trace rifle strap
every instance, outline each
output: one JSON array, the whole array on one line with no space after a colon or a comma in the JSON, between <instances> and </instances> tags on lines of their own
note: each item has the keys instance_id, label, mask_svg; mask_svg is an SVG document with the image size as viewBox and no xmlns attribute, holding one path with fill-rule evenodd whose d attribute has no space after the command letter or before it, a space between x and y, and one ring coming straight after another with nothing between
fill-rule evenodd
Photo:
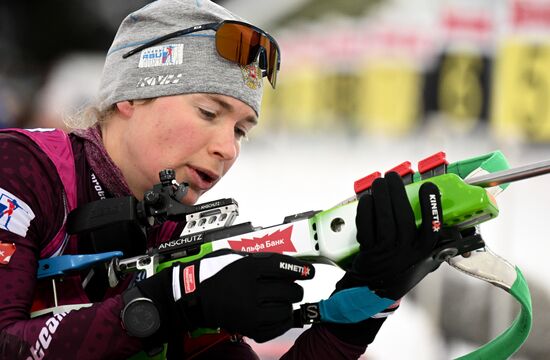
<instances>
[{"instance_id":1,"label":"rifle strap","mask_svg":"<svg viewBox=\"0 0 550 360\"><path fill-rule=\"evenodd\" d=\"M470 353L458 358L458 360L489 359L505 359L510 357L520 348L527 338L530 332L532 325L532 304L528 285L519 268L511 264L507 261L494 253L487 248L473 252L469 258L457 257L447 260L451 266L468 275L489 283L502 289L511 295L521 306L521 310L510 327L490 342Z\"/></svg>"}]
</instances>

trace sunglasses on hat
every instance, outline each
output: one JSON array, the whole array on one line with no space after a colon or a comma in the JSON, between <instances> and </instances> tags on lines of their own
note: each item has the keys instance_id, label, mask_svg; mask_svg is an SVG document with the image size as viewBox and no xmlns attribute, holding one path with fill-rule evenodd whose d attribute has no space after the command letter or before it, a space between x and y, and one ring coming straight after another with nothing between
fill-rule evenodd
<instances>
[{"instance_id":1,"label":"sunglasses on hat","mask_svg":"<svg viewBox=\"0 0 550 360\"><path fill-rule=\"evenodd\" d=\"M204 30L216 30L215 40L216 48L220 56L228 60L244 66L253 63L259 56L259 66L262 71L262 75L267 77L273 88L275 88L278 71L280 67L280 50L278 45L274 38L262 30L252 25L243 22L231 20L227 20L217 23L210 23L196 26L170 33L147 42L142 45L131 50L123 55L124 59L136 53L169 39Z\"/></svg>"}]
</instances>

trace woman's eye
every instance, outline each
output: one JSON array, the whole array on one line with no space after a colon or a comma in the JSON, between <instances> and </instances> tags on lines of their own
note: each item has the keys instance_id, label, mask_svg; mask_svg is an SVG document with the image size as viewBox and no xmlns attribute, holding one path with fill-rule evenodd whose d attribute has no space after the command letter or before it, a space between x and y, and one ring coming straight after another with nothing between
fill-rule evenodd
<instances>
[{"instance_id":1,"label":"woman's eye","mask_svg":"<svg viewBox=\"0 0 550 360\"><path fill-rule=\"evenodd\" d=\"M207 110L203 109L204 108L199 108L199 110L202 116L207 119L214 119L216 116L216 114Z\"/></svg>"},{"instance_id":2,"label":"woman's eye","mask_svg":"<svg viewBox=\"0 0 550 360\"><path fill-rule=\"evenodd\" d=\"M236 127L235 129L235 133L237 140L247 139L247 132L244 130L240 128Z\"/></svg>"}]
</instances>

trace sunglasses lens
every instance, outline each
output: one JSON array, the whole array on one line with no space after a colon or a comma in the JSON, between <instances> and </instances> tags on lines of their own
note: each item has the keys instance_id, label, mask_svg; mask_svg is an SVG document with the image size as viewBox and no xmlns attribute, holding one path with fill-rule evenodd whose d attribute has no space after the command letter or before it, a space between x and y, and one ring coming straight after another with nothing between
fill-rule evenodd
<instances>
[{"instance_id":1,"label":"sunglasses lens","mask_svg":"<svg viewBox=\"0 0 550 360\"><path fill-rule=\"evenodd\" d=\"M276 84L278 70L279 58L279 54L278 50L271 51L269 63L272 66L268 66L267 71L267 75L268 79L272 85L273 88L275 88Z\"/></svg>"},{"instance_id":2,"label":"sunglasses lens","mask_svg":"<svg viewBox=\"0 0 550 360\"><path fill-rule=\"evenodd\" d=\"M216 46L219 54L226 59L244 65L248 65L257 59L260 50L264 51L265 59L267 63L265 67L268 79L274 88L275 84L278 58L278 47L264 34L244 24L230 23L225 23L216 31Z\"/></svg>"}]
</instances>

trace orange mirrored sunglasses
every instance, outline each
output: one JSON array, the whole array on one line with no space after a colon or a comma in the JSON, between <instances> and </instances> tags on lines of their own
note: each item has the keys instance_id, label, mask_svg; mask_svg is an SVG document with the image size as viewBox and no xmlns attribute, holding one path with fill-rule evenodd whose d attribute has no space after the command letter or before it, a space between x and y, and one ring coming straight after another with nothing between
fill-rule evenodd
<instances>
[{"instance_id":1,"label":"orange mirrored sunglasses","mask_svg":"<svg viewBox=\"0 0 550 360\"><path fill-rule=\"evenodd\" d=\"M259 66L262 71L262 75L267 77L273 88L276 86L277 73L280 68L280 50L278 45L274 38L262 30L252 25L243 22L232 20L227 20L217 23L211 23L195 26L167 34L149 41L139 46L124 54L122 58L126 58L145 49L165 41L169 39L205 30L216 30L215 39L216 48L220 56L227 60L231 61L244 66L252 63L257 60L259 61Z\"/></svg>"}]
</instances>

